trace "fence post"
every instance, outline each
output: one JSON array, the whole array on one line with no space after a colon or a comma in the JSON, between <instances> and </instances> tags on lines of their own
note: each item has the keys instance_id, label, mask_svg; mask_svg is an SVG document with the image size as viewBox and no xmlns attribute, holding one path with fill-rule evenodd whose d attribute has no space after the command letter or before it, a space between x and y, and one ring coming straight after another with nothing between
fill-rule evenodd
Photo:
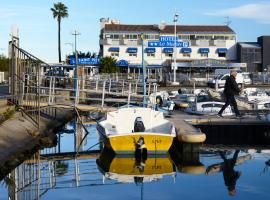
<instances>
[{"instance_id":1,"label":"fence post","mask_svg":"<svg viewBox=\"0 0 270 200\"><path fill-rule=\"evenodd\" d=\"M129 87L128 96L128 108L130 104L131 90L131 83L129 83Z\"/></svg>"},{"instance_id":2,"label":"fence post","mask_svg":"<svg viewBox=\"0 0 270 200\"><path fill-rule=\"evenodd\" d=\"M154 92L153 90L154 94L154 96L153 103L154 101L153 108L156 109L156 97L157 89L157 85L158 84L154 83L153 88Z\"/></svg>"},{"instance_id":3,"label":"fence post","mask_svg":"<svg viewBox=\"0 0 270 200\"><path fill-rule=\"evenodd\" d=\"M124 93L124 80L123 78L122 87L122 96Z\"/></svg>"},{"instance_id":4,"label":"fence post","mask_svg":"<svg viewBox=\"0 0 270 200\"><path fill-rule=\"evenodd\" d=\"M56 79L57 78L53 77L53 83L52 87L53 85L52 90L52 103L55 103L55 87Z\"/></svg>"},{"instance_id":5,"label":"fence post","mask_svg":"<svg viewBox=\"0 0 270 200\"><path fill-rule=\"evenodd\" d=\"M215 90L217 93L218 89L218 79L216 79L215 82Z\"/></svg>"},{"instance_id":6,"label":"fence post","mask_svg":"<svg viewBox=\"0 0 270 200\"><path fill-rule=\"evenodd\" d=\"M75 100L75 104L76 106L79 102L80 93L79 95L80 91L80 81L82 80L78 79L77 80L76 84L77 83L76 89L77 88Z\"/></svg>"},{"instance_id":7,"label":"fence post","mask_svg":"<svg viewBox=\"0 0 270 200\"><path fill-rule=\"evenodd\" d=\"M51 102L51 98L52 90L51 92L52 88L52 77L50 77L49 86L49 98L48 103L50 106Z\"/></svg>"},{"instance_id":8,"label":"fence post","mask_svg":"<svg viewBox=\"0 0 270 200\"><path fill-rule=\"evenodd\" d=\"M148 95L149 97L151 90L150 92L151 88L151 83L149 81L148 85L149 83L148 88Z\"/></svg>"},{"instance_id":9,"label":"fence post","mask_svg":"<svg viewBox=\"0 0 270 200\"><path fill-rule=\"evenodd\" d=\"M109 80L109 89L108 91L110 94L111 90L111 77Z\"/></svg>"},{"instance_id":10,"label":"fence post","mask_svg":"<svg viewBox=\"0 0 270 200\"><path fill-rule=\"evenodd\" d=\"M103 108L104 106L105 92L105 86L106 82L104 80L103 85L102 98L102 103L101 107Z\"/></svg>"},{"instance_id":11,"label":"fence post","mask_svg":"<svg viewBox=\"0 0 270 200\"><path fill-rule=\"evenodd\" d=\"M25 92L25 74L23 71L23 75L22 86L22 92L21 101L21 105L23 105L23 103Z\"/></svg>"},{"instance_id":12,"label":"fence post","mask_svg":"<svg viewBox=\"0 0 270 200\"><path fill-rule=\"evenodd\" d=\"M137 94L138 84L138 79L135 84L135 94Z\"/></svg>"},{"instance_id":13,"label":"fence post","mask_svg":"<svg viewBox=\"0 0 270 200\"><path fill-rule=\"evenodd\" d=\"M98 89L98 84L99 80L96 80L96 92Z\"/></svg>"}]
</instances>

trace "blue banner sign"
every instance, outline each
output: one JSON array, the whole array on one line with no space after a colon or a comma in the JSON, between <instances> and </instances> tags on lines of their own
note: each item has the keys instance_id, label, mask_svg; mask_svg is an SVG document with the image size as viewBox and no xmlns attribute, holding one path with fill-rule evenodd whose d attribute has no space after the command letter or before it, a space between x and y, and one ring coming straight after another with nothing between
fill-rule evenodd
<instances>
[{"instance_id":1,"label":"blue banner sign","mask_svg":"<svg viewBox=\"0 0 270 200\"><path fill-rule=\"evenodd\" d=\"M179 38L176 36L177 37L173 36L160 36L160 42L174 42L175 41L175 37L177 42Z\"/></svg>"},{"instance_id":2,"label":"blue banner sign","mask_svg":"<svg viewBox=\"0 0 270 200\"><path fill-rule=\"evenodd\" d=\"M163 41L150 41L152 42L148 42L148 47L173 47L175 46L175 42L173 41L161 42ZM188 47L190 46L189 42L181 42L177 41L176 43L176 47Z\"/></svg>"},{"instance_id":3,"label":"blue banner sign","mask_svg":"<svg viewBox=\"0 0 270 200\"><path fill-rule=\"evenodd\" d=\"M81 65L98 65L100 62L101 61L97 58L78 58L78 64ZM75 59L74 57L70 57L70 64L73 65L75 64Z\"/></svg>"}]
</instances>

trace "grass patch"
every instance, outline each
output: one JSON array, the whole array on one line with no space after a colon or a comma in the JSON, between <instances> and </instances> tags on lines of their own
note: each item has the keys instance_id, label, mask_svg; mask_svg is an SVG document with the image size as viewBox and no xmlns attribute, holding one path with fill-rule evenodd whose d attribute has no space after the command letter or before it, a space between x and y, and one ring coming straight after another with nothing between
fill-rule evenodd
<instances>
[{"instance_id":1,"label":"grass patch","mask_svg":"<svg viewBox=\"0 0 270 200\"><path fill-rule=\"evenodd\" d=\"M1 114L0 115L0 124L1 124L5 121L12 118L14 116L15 112L15 108L13 107L9 107Z\"/></svg>"}]
</instances>

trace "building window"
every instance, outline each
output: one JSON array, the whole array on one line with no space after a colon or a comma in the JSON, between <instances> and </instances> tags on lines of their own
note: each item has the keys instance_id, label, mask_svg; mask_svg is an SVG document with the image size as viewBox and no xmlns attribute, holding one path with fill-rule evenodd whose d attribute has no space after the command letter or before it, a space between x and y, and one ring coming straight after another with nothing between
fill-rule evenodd
<instances>
[{"instance_id":1,"label":"building window","mask_svg":"<svg viewBox=\"0 0 270 200\"><path fill-rule=\"evenodd\" d=\"M183 57L190 57L191 56L190 53L183 53Z\"/></svg>"},{"instance_id":2,"label":"building window","mask_svg":"<svg viewBox=\"0 0 270 200\"><path fill-rule=\"evenodd\" d=\"M128 34L124 36L124 39L133 40L137 40L138 39L138 35L132 34Z\"/></svg>"},{"instance_id":3,"label":"building window","mask_svg":"<svg viewBox=\"0 0 270 200\"><path fill-rule=\"evenodd\" d=\"M147 53L147 56L150 57L155 57L155 53Z\"/></svg>"},{"instance_id":4,"label":"building window","mask_svg":"<svg viewBox=\"0 0 270 200\"><path fill-rule=\"evenodd\" d=\"M137 53L129 53L129 56L132 57L137 57Z\"/></svg>"},{"instance_id":5,"label":"building window","mask_svg":"<svg viewBox=\"0 0 270 200\"><path fill-rule=\"evenodd\" d=\"M190 40L190 35L180 35L178 36L180 40Z\"/></svg>"},{"instance_id":6,"label":"building window","mask_svg":"<svg viewBox=\"0 0 270 200\"><path fill-rule=\"evenodd\" d=\"M174 55L171 53L165 53L165 56L168 57L172 57Z\"/></svg>"},{"instance_id":7,"label":"building window","mask_svg":"<svg viewBox=\"0 0 270 200\"><path fill-rule=\"evenodd\" d=\"M120 39L120 35L118 34L106 34L105 38L106 37L108 39L119 40Z\"/></svg>"},{"instance_id":8,"label":"building window","mask_svg":"<svg viewBox=\"0 0 270 200\"><path fill-rule=\"evenodd\" d=\"M201 57L203 57L208 58L208 53L201 53Z\"/></svg>"},{"instance_id":9,"label":"building window","mask_svg":"<svg viewBox=\"0 0 270 200\"><path fill-rule=\"evenodd\" d=\"M226 57L226 53L218 53L218 57Z\"/></svg>"},{"instance_id":10,"label":"building window","mask_svg":"<svg viewBox=\"0 0 270 200\"><path fill-rule=\"evenodd\" d=\"M112 52L111 55L113 57L119 57L119 52Z\"/></svg>"},{"instance_id":11,"label":"building window","mask_svg":"<svg viewBox=\"0 0 270 200\"><path fill-rule=\"evenodd\" d=\"M151 35L153 34L149 35L151 34L146 34L145 36L144 34L144 39L149 40L158 40L159 39L159 35L153 35L155 34Z\"/></svg>"}]
</instances>

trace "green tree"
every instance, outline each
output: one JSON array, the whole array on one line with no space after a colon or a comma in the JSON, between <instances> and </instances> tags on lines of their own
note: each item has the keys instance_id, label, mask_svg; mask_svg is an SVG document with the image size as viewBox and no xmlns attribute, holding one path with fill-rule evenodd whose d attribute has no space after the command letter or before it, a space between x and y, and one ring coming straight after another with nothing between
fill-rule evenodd
<instances>
[{"instance_id":1,"label":"green tree","mask_svg":"<svg viewBox=\"0 0 270 200\"><path fill-rule=\"evenodd\" d=\"M8 71L9 69L9 59L3 55L0 55L0 71Z\"/></svg>"},{"instance_id":2,"label":"green tree","mask_svg":"<svg viewBox=\"0 0 270 200\"><path fill-rule=\"evenodd\" d=\"M118 68L116 66L116 59L110 56L105 56L107 57L103 57L100 61L100 69L101 73L114 73L118 71Z\"/></svg>"},{"instance_id":3,"label":"green tree","mask_svg":"<svg viewBox=\"0 0 270 200\"><path fill-rule=\"evenodd\" d=\"M61 22L62 18L67 18L68 16L68 9L63 3L59 2L57 3L55 3L53 8L51 8L52 14L53 12L53 16L56 20L57 18L58 26L58 48L59 62L61 62Z\"/></svg>"}]
</instances>

